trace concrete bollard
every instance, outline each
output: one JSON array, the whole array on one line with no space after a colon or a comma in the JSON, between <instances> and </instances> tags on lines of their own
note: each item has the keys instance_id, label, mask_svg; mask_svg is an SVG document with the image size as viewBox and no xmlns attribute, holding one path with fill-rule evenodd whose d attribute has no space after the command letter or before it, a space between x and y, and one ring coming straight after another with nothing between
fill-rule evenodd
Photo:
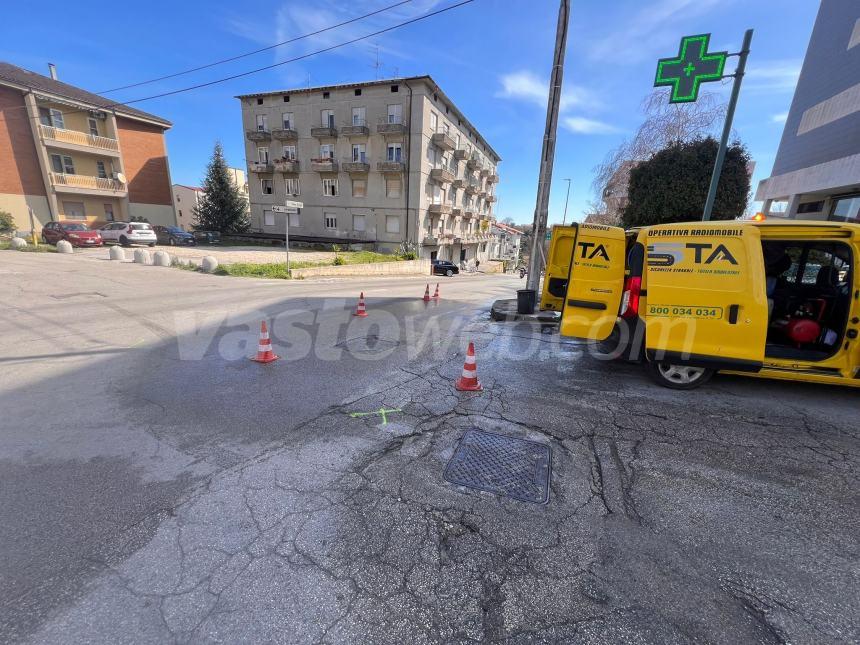
<instances>
[{"instance_id":1,"label":"concrete bollard","mask_svg":"<svg viewBox=\"0 0 860 645\"><path fill-rule=\"evenodd\" d=\"M154 257L154 265L162 267L171 267L171 257L166 251L160 250L155 252Z\"/></svg>"},{"instance_id":2,"label":"concrete bollard","mask_svg":"<svg viewBox=\"0 0 860 645\"><path fill-rule=\"evenodd\" d=\"M65 253L69 254L73 253L73 248L71 243L65 240L61 240L57 242L56 247L58 253Z\"/></svg>"},{"instance_id":3,"label":"concrete bollard","mask_svg":"<svg viewBox=\"0 0 860 645\"><path fill-rule=\"evenodd\" d=\"M218 262L216 258L212 256L206 256L202 258L202 267L203 271L208 273L212 273L216 270L218 266Z\"/></svg>"},{"instance_id":4,"label":"concrete bollard","mask_svg":"<svg viewBox=\"0 0 860 645\"><path fill-rule=\"evenodd\" d=\"M10 244L11 248L16 250L25 248L29 245L26 240L22 238L18 237L13 237Z\"/></svg>"},{"instance_id":5,"label":"concrete bollard","mask_svg":"<svg viewBox=\"0 0 860 645\"><path fill-rule=\"evenodd\" d=\"M112 261L125 261L125 256L124 249L118 245L110 246L109 255L109 259Z\"/></svg>"},{"instance_id":6,"label":"concrete bollard","mask_svg":"<svg viewBox=\"0 0 860 645\"><path fill-rule=\"evenodd\" d=\"M147 250L143 249L136 249L134 252L134 262L139 264L148 265L152 264L152 259L150 254Z\"/></svg>"}]
</instances>

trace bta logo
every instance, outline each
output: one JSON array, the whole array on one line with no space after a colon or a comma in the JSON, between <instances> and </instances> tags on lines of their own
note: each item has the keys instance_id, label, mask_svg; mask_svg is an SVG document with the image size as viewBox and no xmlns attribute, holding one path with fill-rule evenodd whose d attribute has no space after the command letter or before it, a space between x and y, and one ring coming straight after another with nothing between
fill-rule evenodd
<instances>
[{"instance_id":1,"label":"bta logo","mask_svg":"<svg viewBox=\"0 0 860 645\"><path fill-rule=\"evenodd\" d=\"M738 264L736 260L723 244L718 244L715 249L713 244L705 243L687 243L685 248L694 249L695 255L695 264L710 264L717 260L727 261L734 265ZM704 251L709 252L703 262Z\"/></svg>"},{"instance_id":2,"label":"bta logo","mask_svg":"<svg viewBox=\"0 0 860 645\"><path fill-rule=\"evenodd\" d=\"M739 264L723 243L715 245L708 243L688 243L683 246L677 243L655 243L648 246L648 262L653 266L672 266L683 261L685 249L690 249L694 250L694 263L699 264L710 264L716 261L726 261L733 265Z\"/></svg>"},{"instance_id":3,"label":"bta logo","mask_svg":"<svg viewBox=\"0 0 860 645\"><path fill-rule=\"evenodd\" d=\"M602 257L604 260L609 261L609 256L604 245L591 242L580 242L579 245L581 249L581 258L590 260L596 257Z\"/></svg>"}]
</instances>

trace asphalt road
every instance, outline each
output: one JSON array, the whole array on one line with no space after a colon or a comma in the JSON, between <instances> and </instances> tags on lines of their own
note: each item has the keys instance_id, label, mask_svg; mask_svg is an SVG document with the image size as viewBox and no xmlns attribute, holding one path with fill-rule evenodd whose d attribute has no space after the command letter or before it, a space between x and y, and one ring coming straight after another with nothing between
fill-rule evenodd
<instances>
[{"instance_id":1,"label":"asphalt road","mask_svg":"<svg viewBox=\"0 0 860 645\"><path fill-rule=\"evenodd\" d=\"M847 643L860 641L858 457L857 391L718 376L702 390L680 394L653 386L640 366L600 362L583 346L531 327L489 322L487 303L521 285L516 277L468 276L440 281L443 299L427 306L420 299L426 279L281 283L217 277L89 259L0 253L0 406L0 584L0 640L40 642L524 643ZM474 428L531 439L552 447L551 501L537 506L451 485L441 475L464 431ZM483 393L456 393L466 339L476 340ZM269 318L280 361L264 367L248 361L261 317ZM368 296L368 319L351 317L359 288ZM398 412L357 416L384 407Z\"/></svg>"}]
</instances>

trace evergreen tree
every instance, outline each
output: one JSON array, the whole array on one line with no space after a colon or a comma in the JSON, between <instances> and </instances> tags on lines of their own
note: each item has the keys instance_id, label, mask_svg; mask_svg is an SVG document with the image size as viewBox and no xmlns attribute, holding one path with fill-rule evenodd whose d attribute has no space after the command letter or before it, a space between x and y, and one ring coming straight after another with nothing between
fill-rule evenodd
<instances>
[{"instance_id":1,"label":"evergreen tree","mask_svg":"<svg viewBox=\"0 0 860 645\"><path fill-rule=\"evenodd\" d=\"M677 222L697 221L701 219L718 148L718 142L710 137L693 141L671 144L631 170L628 188L629 201L622 214L622 223L625 228ZM750 178L748 172L750 156L742 144L735 142L728 147L719 182L712 216L712 220L729 220L742 216L746 209L750 192Z\"/></svg>"},{"instance_id":2,"label":"evergreen tree","mask_svg":"<svg viewBox=\"0 0 860 645\"><path fill-rule=\"evenodd\" d=\"M220 142L216 142L202 187L204 192L193 211L195 229L219 231L223 234L232 234L246 232L250 225L247 204L240 194L238 188L231 180Z\"/></svg>"}]
</instances>

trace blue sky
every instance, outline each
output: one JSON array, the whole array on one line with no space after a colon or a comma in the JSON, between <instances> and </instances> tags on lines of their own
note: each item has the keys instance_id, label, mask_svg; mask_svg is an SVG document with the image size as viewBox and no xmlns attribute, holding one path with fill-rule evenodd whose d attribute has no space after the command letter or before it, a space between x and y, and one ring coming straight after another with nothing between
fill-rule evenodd
<instances>
[{"instance_id":1,"label":"blue sky","mask_svg":"<svg viewBox=\"0 0 860 645\"><path fill-rule=\"evenodd\" d=\"M373 79L378 49L381 76L431 74L502 156L497 216L525 223L532 220L558 1L554 0L478 0L460 8L367 41L241 79L187 93L135 104L174 122L168 141L172 177L176 183L198 184L215 139L222 140L230 165L244 166L243 134L236 94ZM818 6L816 0L574 0L565 71L565 85L549 221L561 222L567 177L573 181L568 217L581 220L591 197L592 170L608 151L633 134L642 120L640 102L651 91L657 58L675 55L682 35L712 32L711 49L737 51L745 28L756 29L735 124L737 135L747 144L756 162L754 185L769 174ZM0 59L44 73L48 61L56 63L62 80L96 92L177 71L281 41L393 4L395 0L284 0L267 3L207 1L166 2L153 0L144 5L115 3L107 11L71 11L45 21L23 2L4 7L4 21L16 29L7 30L0 45ZM415 0L395 10L279 49L186 76L110 94L116 100L130 100L267 65L341 42L450 4L455 0ZM706 88L728 95L729 84L710 83Z\"/></svg>"}]
</instances>

